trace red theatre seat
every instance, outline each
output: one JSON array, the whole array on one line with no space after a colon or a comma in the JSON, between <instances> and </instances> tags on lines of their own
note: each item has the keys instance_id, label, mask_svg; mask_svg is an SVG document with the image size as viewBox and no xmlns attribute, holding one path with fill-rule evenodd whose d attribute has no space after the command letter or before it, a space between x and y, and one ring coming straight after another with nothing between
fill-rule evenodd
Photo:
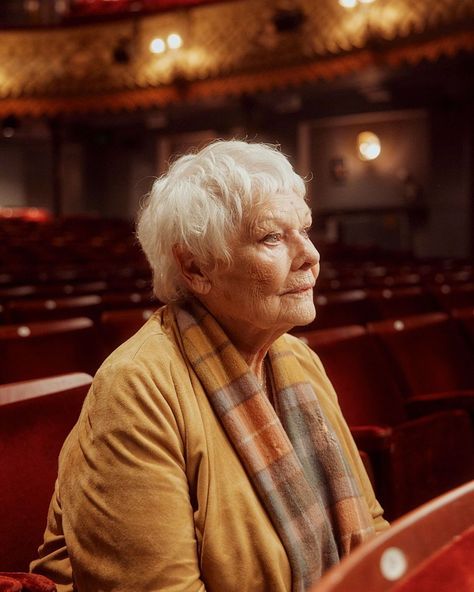
<instances>
[{"instance_id":1,"label":"red theatre seat","mask_svg":"<svg viewBox=\"0 0 474 592\"><path fill-rule=\"evenodd\" d=\"M0 592L56 592L57 588L53 582L44 576L37 574L32 574L20 572L10 573L12 572L0 572Z\"/></svg>"},{"instance_id":2,"label":"red theatre seat","mask_svg":"<svg viewBox=\"0 0 474 592\"><path fill-rule=\"evenodd\" d=\"M11 301L6 304L6 311L7 317L11 323L21 323L43 321L47 321L71 318L82 316L97 320L100 316L102 308L102 301L100 296L96 295L82 295L62 298L30 299L26 299Z\"/></svg>"},{"instance_id":3,"label":"red theatre seat","mask_svg":"<svg viewBox=\"0 0 474 592\"><path fill-rule=\"evenodd\" d=\"M473 306L456 309L452 310L452 315L458 322L462 330L465 334L470 342L473 349L474 349L474 304Z\"/></svg>"},{"instance_id":4,"label":"red theatre seat","mask_svg":"<svg viewBox=\"0 0 474 592\"><path fill-rule=\"evenodd\" d=\"M105 349L104 356L109 354L137 331L155 311L151 308L136 308L138 309L108 311L104 312L101 317L100 327L101 329L101 334Z\"/></svg>"},{"instance_id":5,"label":"red theatre seat","mask_svg":"<svg viewBox=\"0 0 474 592\"><path fill-rule=\"evenodd\" d=\"M418 415L425 413L429 410L433 412L456 408L463 409L470 413L474 427L474 349L469 343L468 339L457 322L444 313L434 313L403 318L395 320L375 322L368 325L368 330L378 338L388 354L401 377L402 392L409 400L411 413Z\"/></svg>"},{"instance_id":6,"label":"red theatre seat","mask_svg":"<svg viewBox=\"0 0 474 592\"><path fill-rule=\"evenodd\" d=\"M444 310L449 311L453 310L455 308L460 308L470 306L474 306L474 283L461 283L460 284L446 283L431 288L432 292Z\"/></svg>"},{"instance_id":7,"label":"red theatre seat","mask_svg":"<svg viewBox=\"0 0 474 592\"><path fill-rule=\"evenodd\" d=\"M474 480L425 504L393 523L391 528L358 548L325 574L309 592L472 592L474 588L474 570L471 563L474 553Z\"/></svg>"},{"instance_id":8,"label":"red theatre seat","mask_svg":"<svg viewBox=\"0 0 474 592\"><path fill-rule=\"evenodd\" d=\"M126 291L104 294L102 297L103 309L104 311L142 308L157 308L161 305L159 301L148 291Z\"/></svg>"},{"instance_id":9,"label":"red theatre seat","mask_svg":"<svg viewBox=\"0 0 474 592\"><path fill-rule=\"evenodd\" d=\"M102 353L98 333L92 321L87 318L77 318L50 322L32 323L21 325L8 325L0 327L0 384L54 375L69 372L85 372L89 374L94 374L102 359Z\"/></svg>"},{"instance_id":10,"label":"red theatre seat","mask_svg":"<svg viewBox=\"0 0 474 592\"><path fill-rule=\"evenodd\" d=\"M316 317L314 321L308 325L300 327L295 327L292 332L299 333L313 329L322 329L349 325L352 324L363 324L380 318L366 291L362 290L352 290L348 291L319 293L315 294Z\"/></svg>"},{"instance_id":11,"label":"red theatre seat","mask_svg":"<svg viewBox=\"0 0 474 592\"><path fill-rule=\"evenodd\" d=\"M381 319L388 319L432 312L440 310L439 304L432 295L418 286L393 289L387 288L377 291L373 290L369 294L370 299L373 303Z\"/></svg>"},{"instance_id":12,"label":"red theatre seat","mask_svg":"<svg viewBox=\"0 0 474 592\"><path fill-rule=\"evenodd\" d=\"M462 389L474 389L474 352L454 321L446 313L434 313L387 321L374 322L368 325L370 331L378 337L397 365L404 378L406 393L411 395Z\"/></svg>"},{"instance_id":13,"label":"red theatre seat","mask_svg":"<svg viewBox=\"0 0 474 592\"><path fill-rule=\"evenodd\" d=\"M410 420L402 392L390 361L374 336L361 325L307 332L303 337L308 344L320 357L338 395L341 407L359 448L368 453L374 470L376 491L389 519L395 518L424 502L474 477L474 449L473 432L468 413L461 410L446 410Z\"/></svg>"},{"instance_id":14,"label":"red theatre seat","mask_svg":"<svg viewBox=\"0 0 474 592\"><path fill-rule=\"evenodd\" d=\"M77 373L0 386L0 483L0 505L2 513L2 521L0 531L0 568L9 571L27 571L30 561L36 557L45 527L48 507L54 488L57 471L57 460L60 449L67 435L77 420L84 399L92 380L88 374Z\"/></svg>"}]
</instances>

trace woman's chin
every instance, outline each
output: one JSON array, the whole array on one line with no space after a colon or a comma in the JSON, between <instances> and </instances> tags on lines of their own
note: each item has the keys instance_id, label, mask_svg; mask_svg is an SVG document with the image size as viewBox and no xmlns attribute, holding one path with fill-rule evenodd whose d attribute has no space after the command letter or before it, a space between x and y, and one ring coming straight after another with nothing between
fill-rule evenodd
<instances>
[{"instance_id":1,"label":"woman's chin","mask_svg":"<svg viewBox=\"0 0 474 592\"><path fill-rule=\"evenodd\" d=\"M293 326L303 326L307 325L311 323L315 320L316 316L316 310L312 302L304 306L300 306L295 312Z\"/></svg>"}]
</instances>

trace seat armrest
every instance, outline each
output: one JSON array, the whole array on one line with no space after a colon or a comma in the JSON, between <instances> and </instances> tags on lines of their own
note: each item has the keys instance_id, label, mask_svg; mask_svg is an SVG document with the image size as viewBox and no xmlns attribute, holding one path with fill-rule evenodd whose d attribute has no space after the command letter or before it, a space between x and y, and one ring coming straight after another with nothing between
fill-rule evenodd
<instances>
[{"instance_id":1,"label":"seat armrest","mask_svg":"<svg viewBox=\"0 0 474 592\"><path fill-rule=\"evenodd\" d=\"M461 409L468 412L474 420L474 390L457 390L455 391L447 391L415 396L411 397L405 401L405 407L407 414L410 418L415 418L442 411L447 411L457 409Z\"/></svg>"},{"instance_id":2,"label":"seat armrest","mask_svg":"<svg viewBox=\"0 0 474 592\"><path fill-rule=\"evenodd\" d=\"M365 426L350 426L350 430L358 448L365 451L370 455L371 453L384 451L390 449L393 430L389 426L377 425L369 425Z\"/></svg>"}]
</instances>

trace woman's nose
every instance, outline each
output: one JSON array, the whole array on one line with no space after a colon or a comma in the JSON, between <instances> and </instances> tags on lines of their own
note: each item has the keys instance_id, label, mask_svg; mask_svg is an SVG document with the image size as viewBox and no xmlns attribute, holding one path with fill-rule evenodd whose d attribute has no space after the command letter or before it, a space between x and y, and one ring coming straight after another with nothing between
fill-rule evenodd
<instances>
[{"instance_id":1,"label":"woman's nose","mask_svg":"<svg viewBox=\"0 0 474 592\"><path fill-rule=\"evenodd\" d=\"M299 243L297 251L294 258L293 263L295 269L305 268L308 269L315 266L319 264L320 260L320 255L318 251L310 239L306 237L301 237L301 242Z\"/></svg>"}]
</instances>

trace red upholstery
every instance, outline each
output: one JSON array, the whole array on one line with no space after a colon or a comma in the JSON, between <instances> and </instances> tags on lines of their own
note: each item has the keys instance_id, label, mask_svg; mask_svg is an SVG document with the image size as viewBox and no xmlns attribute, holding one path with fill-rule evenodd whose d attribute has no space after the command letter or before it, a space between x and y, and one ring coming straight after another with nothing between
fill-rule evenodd
<instances>
[{"instance_id":1,"label":"red upholstery","mask_svg":"<svg viewBox=\"0 0 474 592\"><path fill-rule=\"evenodd\" d=\"M0 575L0 592L21 592L22 587L20 583L16 580L10 577Z\"/></svg>"},{"instance_id":2,"label":"red upholstery","mask_svg":"<svg viewBox=\"0 0 474 592\"><path fill-rule=\"evenodd\" d=\"M160 304L150 293L149 291L123 291L103 295L102 298L103 307L104 311L115 310L121 310L133 308L142 308L146 307L151 308L158 308Z\"/></svg>"},{"instance_id":3,"label":"red upholstery","mask_svg":"<svg viewBox=\"0 0 474 592\"><path fill-rule=\"evenodd\" d=\"M350 326L303 333L299 336L322 358L324 366L336 389L347 421L351 425L381 424L392 425L405 420L406 416L403 400L400 396L400 389L388 359L384 354L376 340L369 336L366 329L358 324Z\"/></svg>"},{"instance_id":4,"label":"red upholstery","mask_svg":"<svg viewBox=\"0 0 474 592\"><path fill-rule=\"evenodd\" d=\"M400 271L402 270L393 269L390 271L386 269L381 269L376 267L372 273L368 273L365 279L369 287L378 288L401 288L405 287L416 286L420 284L421 278L419 273Z\"/></svg>"},{"instance_id":5,"label":"red upholstery","mask_svg":"<svg viewBox=\"0 0 474 592\"><path fill-rule=\"evenodd\" d=\"M474 389L474 352L454 321L445 313L434 313L404 318L403 320L381 321L368 324L369 330L378 337L397 365L405 380L405 392L412 395L453 390Z\"/></svg>"},{"instance_id":6,"label":"red upholstery","mask_svg":"<svg viewBox=\"0 0 474 592\"><path fill-rule=\"evenodd\" d=\"M469 306L474 306L474 283L467 283L455 284L445 283L440 286L432 288L433 293L443 308L447 311L453 310L455 308L461 308Z\"/></svg>"},{"instance_id":7,"label":"red upholstery","mask_svg":"<svg viewBox=\"0 0 474 592\"><path fill-rule=\"evenodd\" d=\"M0 506L2 510L2 520L0 532L0 565L3 570L24 571L28 569L29 563L35 556L45 528L47 512L57 473L57 458L64 440L78 418L83 401L91 383L91 377L85 374L71 374L62 376L0 386L0 484Z\"/></svg>"},{"instance_id":8,"label":"red upholstery","mask_svg":"<svg viewBox=\"0 0 474 592\"><path fill-rule=\"evenodd\" d=\"M364 324L368 322L379 318L373 304L368 297L367 291L359 290L351 290L349 291L318 293L315 295L316 317L312 323L304 327L295 327L293 332L297 332L306 331L312 329L320 329L344 326L352 324Z\"/></svg>"},{"instance_id":9,"label":"red upholstery","mask_svg":"<svg viewBox=\"0 0 474 592\"><path fill-rule=\"evenodd\" d=\"M99 319L102 308L102 301L99 295L86 295L82 296L77 296L61 298L31 299L26 299L9 301L6 306L7 313L7 317L11 323L21 323L72 318L82 316L94 319Z\"/></svg>"},{"instance_id":10,"label":"red upholstery","mask_svg":"<svg viewBox=\"0 0 474 592\"><path fill-rule=\"evenodd\" d=\"M53 582L47 578L41 575L18 572L0 572L0 592L56 592L57 588Z\"/></svg>"},{"instance_id":11,"label":"red upholstery","mask_svg":"<svg viewBox=\"0 0 474 592\"><path fill-rule=\"evenodd\" d=\"M342 410L350 426L358 447L370 455L375 477L376 492L390 520L439 494L466 481L474 476L474 450L473 433L468 414L462 411L449 410L410 420L405 408L405 400L392 365L374 336L361 326L344 327L310 332L303 335L307 343L320 357L337 393Z\"/></svg>"},{"instance_id":12,"label":"red upholstery","mask_svg":"<svg viewBox=\"0 0 474 592\"><path fill-rule=\"evenodd\" d=\"M153 313L153 308L138 308L127 310L107 311L102 314L100 324L102 337L105 349L104 355L108 355L122 343L134 334L146 321Z\"/></svg>"},{"instance_id":13,"label":"red upholstery","mask_svg":"<svg viewBox=\"0 0 474 592\"><path fill-rule=\"evenodd\" d=\"M472 481L420 507L393 523L391 528L358 548L333 568L312 588L310 592L470 592L474 589L474 572L472 565L474 546L474 482Z\"/></svg>"},{"instance_id":14,"label":"red upholstery","mask_svg":"<svg viewBox=\"0 0 474 592\"><path fill-rule=\"evenodd\" d=\"M389 288L377 291L371 291L369 296L375 307L381 319L389 319L437 311L440 307L436 300L430 293L425 291L420 287L408 287L406 288L391 289Z\"/></svg>"},{"instance_id":15,"label":"red upholstery","mask_svg":"<svg viewBox=\"0 0 474 592\"><path fill-rule=\"evenodd\" d=\"M456 309L452 310L452 316L457 320L465 334L469 340L474 349L474 304L473 306Z\"/></svg>"},{"instance_id":16,"label":"red upholstery","mask_svg":"<svg viewBox=\"0 0 474 592\"><path fill-rule=\"evenodd\" d=\"M36 285L21 285L19 286L15 286L0 288L0 302L4 303L10 300L20 298L35 297L38 293L38 289Z\"/></svg>"},{"instance_id":17,"label":"red upholstery","mask_svg":"<svg viewBox=\"0 0 474 592\"><path fill-rule=\"evenodd\" d=\"M106 281L102 280L95 280L97 281L79 282L75 282L67 281L57 282L35 285L36 293L36 298L60 298L84 295L92 295L101 294L108 289L108 285Z\"/></svg>"},{"instance_id":18,"label":"red upholstery","mask_svg":"<svg viewBox=\"0 0 474 592\"><path fill-rule=\"evenodd\" d=\"M373 487L375 488L375 478L371 461L369 456L365 451L359 450L359 453L365 469Z\"/></svg>"},{"instance_id":19,"label":"red upholstery","mask_svg":"<svg viewBox=\"0 0 474 592\"><path fill-rule=\"evenodd\" d=\"M474 588L474 570L472 565L474 556L474 525L471 528L461 534L450 544L445 546L435 553L403 580L394 587L394 592L431 592L435 591L440 592L472 592Z\"/></svg>"},{"instance_id":20,"label":"red upholstery","mask_svg":"<svg viewBox=\"0 0 474 592\"><path fill-rule=\"evenodd\" d=\"M27 325L9 325L0 327L0 384L70 372L82 371L93 375L101 361L102 353L97 330L90 319L82 318L38 323L31 323Z\"/></svg>"}]
</instances>

